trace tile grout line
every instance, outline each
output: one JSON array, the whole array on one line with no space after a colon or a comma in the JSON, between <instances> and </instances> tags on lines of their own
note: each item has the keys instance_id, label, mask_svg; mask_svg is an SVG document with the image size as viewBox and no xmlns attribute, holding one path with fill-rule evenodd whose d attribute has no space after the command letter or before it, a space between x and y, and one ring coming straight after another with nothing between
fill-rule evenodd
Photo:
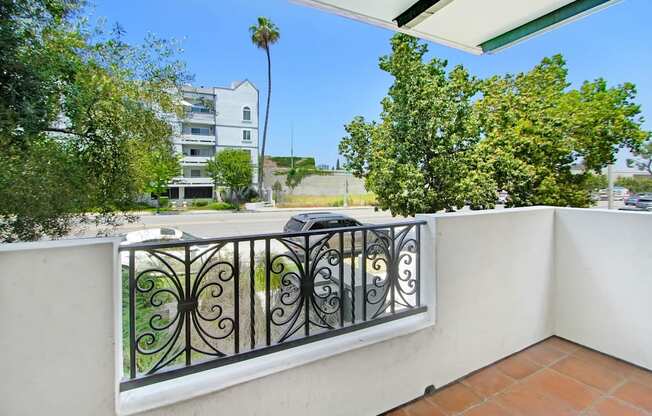
<instances>
[{"instance_id":1,"label":"tile grout line","mask_svg":"<svg viewBox=\"0 0 652 416\"><path fill-rule=\"evenodd\" d=\"M474 409L488 403L492 403L505 412L514 416L518 415L507 409L494 399L503 395L508 390L525 383L536 375L548 369L560 376L573 381L593 392L597 392L598 396L584 409L579 411L578 415L588 416L598 403L607 399L612 399L623 405L642 412L648 416L652 416L652 413L628 401L622 400L612 395L619 389L628 382L647 385L632 377L632 372L618 372L599 363L594 363L586 357L575 355L581 351L592 351L618 362L630 363L573 342L561 337L554 335L473 372L442 387L432 394L422 396L399 407L406 416L410 416L414 414L407 410L408 403L413 403L423 399L430 405L443 413L458 416L466 415ZM553 366L570 357L595 365L611 374L619 376L623 378L606 392L553 368ZM466 387L482 400L459 412L450 413L431 399L437 392L457 383ZM492 367L501 375L512 381L510 385L492 394L488 395L479 392L470 384L466 380L475 374ZM535 371L520 379L515 378L506 373L498 367L498 364L520 354L526 361L538 367ZM527 355L527 351L538 345L542 345L562 355L546 364L539 363ZM563 350L553 345L544 344L548 341L555 338L575 346L571 351ZM540 395L547 398L555 398L549 394L541 391Z\"/></svg>"}]
</instances>

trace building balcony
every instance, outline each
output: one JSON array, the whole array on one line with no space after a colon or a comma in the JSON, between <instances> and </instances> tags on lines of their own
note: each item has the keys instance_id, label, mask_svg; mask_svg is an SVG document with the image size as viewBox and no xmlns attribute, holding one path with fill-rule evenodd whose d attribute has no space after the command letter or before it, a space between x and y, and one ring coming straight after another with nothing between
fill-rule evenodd
<instances>
[{"instance_id":1,"label":"building balcony","mask_svg":"<svg viewBox=\"0 0 652 416\"><path fill-rule=\"evenodd\" d=\"M205 165L211 158L212 160L212 156L183 156L181 160L181 161L182 166L186 166Z\"/></svg>"},{"instance_id":2,"label":"building balcony","mask_svg":"<svg viewBox=\"0 0 652 416\"><path fill-rule=\"evenodd\" d=\"M650 213L542 207L421 215L411 222L297 233L284 233L122 246L119 239L85 239L10 245L0 248L0 294L7 294L0 303L2 342L1 369L11 382L0 385L1 408L5 414L39 414L44 408L55 414L199 414L263 415L290 414L303 415L483 415L651 415L652 409L652 301L652 247L636 236L652 226Z\"/></svg>"},{"instance_id":3,"label":"building balcony","mask_svg":"<svg viewBox=\"0 0 652 416\"><path fill-rule=\"evenodd\" d=\"M215 114L211 112L204 113L202 112L187 112L183 115L185 120L193 123L210 124L215 124Z\"/></svg>"},{"instance_id":4,"label":"building balcony","mask_svg":"<svg viewBox=\"0 0 652 416\"><path fill-rule=\"evenodd\" d=\"M194 185L204 185L204 186L208 185L213 186L213 180L209 177L175 177L173 179L172 186Z\"/></svg>"},{"instance_id":5,"label":"building balcony","mask_svg":"<svg viewBox=\"0 0 652 416\"><path fill-rule=\"evenodd\" d=\"M214 135L196 135L184 134L174 138L174 142L179 144L183 144L198 145L196 144L205 145L213 145L217 142Z\"/></svg>"}]
</instances>

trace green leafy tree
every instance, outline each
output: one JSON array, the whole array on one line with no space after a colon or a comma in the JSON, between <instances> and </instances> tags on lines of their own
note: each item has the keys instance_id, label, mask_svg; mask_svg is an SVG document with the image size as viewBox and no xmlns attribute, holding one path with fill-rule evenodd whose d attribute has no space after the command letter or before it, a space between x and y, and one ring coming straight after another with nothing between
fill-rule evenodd
<instances>
[{"instance_id":1,"label":"green leafy tree","mask_svg":"<svg viewBox=\"0 0 652 416\"><path fill-rule=\"evenodd\" d=\"M259 17L256 25L252 25L249 29L252 43L257 47L265 51L267 60L267 92L265 116L261 153L259 157L258 170L258 191L262 192L266 143L268 128L269 115L272 84L271 79L271 62L270 47L280 39L280 33L277 26L269 19L265 17Z\"/></svg>"},{"instance_id":2,"label":"green leafy tree","mask_svg":"<svg viewBox=\"0 0 652 416\"><path fill-rule=\"evenodd\" d=\"M482 123L484 139L479 143L477 155L473 168L478 175L491 175L498 188L509 192L508 206L549 205L586 207L591 203L587 185L592 171L598 173L607 165L615 162L615 155L620 148L636 149L650 134L641 129L640 107L633 102L636 94L635 85L628 83L610 88L603 79L583 83L579 89L569 89L566 66L561 54L545 59L527 73L492 77L482 83L482 98L475 104ZM571 172L571 166L581 161L586 170L579 174Z\"/></svg>"},{"instance_id":3,"label":"green leafy tree","mask_svg":"<svg viewBox=\"0 0 652 416\"><path fill-rule=\"evenodd\" d=\"M456 209L468 203L475 207L494 206L496 188L490 176L471 175L470 162L476 145L480 139L480 125L471 100L478 90L478 83L461 65L446 71L447 62L438 59L424 60L428 46L405 34L398 34L391 38L392 54L380 58L380 68L395 79L383 101L379 123L367 122L361 117L356 117L346 126L347 136L342 139L339 149L345 160L344 167L358 177L364 177L366 188L376 195L379 208L388 209L395 215L413 215L417 213Z\"/></svg>"},{"instance_id":4,"label":"green leafy tree","mask_svg":"<svg viewBox=\"0 0 652 416\"><path fill-rule=\"evenodd\" d=\"M168 142L166 146L151 152L144 158L144 171L147 176L146 183L146 191L154 195L157 201L157 214L160 210L161 206L160 202L162 194L166 194L170 183L173 183L173 178L181 175L180 157L176 155Z\"/></svg>"},{"instance_id":5,"label":"green leafy tree","mask_svg":"<svg viewBox=\"0 0 652 416\"><path fill-rule=\"evenodd\" d=\"M588 172L584 181L585 185L585 189L590 192L592 192L607 188L608 184L608 179L606 175L599 174L595 174L591 172Z\"/></svg>"},{"instance_id":6,"label":"green leafy tree","mask_svg":"<svg viewBox=\"0 0 652 416\"><path fill-rule=\"evenodd\" d=\"M0 2L0 147L0 241L33 240L46 236L56 238L65 235L75 225L88 222L114 224L123 219L133 218L123 213L145 189L147 177L142 168L143 157L170 137L171 128L161 114L179 111L170 92L187 79L183 64L175 58L177 49L173 43L149 36L142 45L129 45L123 40L124 32L118 25L111 31L89 29L83 22L83 2L71 0L16 0Z\"/></svg>"},{"instance_id":7,"label":"green leafy tree","mask_svg":"<svg viewBox=\"0 0 652 416\"><path fill-rule=\"evenodd\" d=\"M635 157L627 160L628 167L635 167L640 170L652 175L652 141L647 141L649 142L644 143L641 147L633 152Z\"/></svg>"},{"instance_id":8,"label":"green leafy tree","mask_svg":"<svg viewBox=\"0 0 652 416\"><path fill-rule=\"evenodd\" d=\"M214 182L215 186L221 185L228 187L235 199L235 204L237 209L247 190L251 187L253 176L250 155L248 151L236 149L227 149L217 153L212 160L208 161L207 170Z\"/></svg>"},{"instance_id":9,"label":"green leafy tree","mask_svg":"<svg viewBox=\"0 0 652 416\"><path fill-rule=\"evenodd\" d=\"M634 193L648 193L652 192L652 178L640 177L621 177L616 180L615 185L623 187Z\"/></svg>"}]
</instances>

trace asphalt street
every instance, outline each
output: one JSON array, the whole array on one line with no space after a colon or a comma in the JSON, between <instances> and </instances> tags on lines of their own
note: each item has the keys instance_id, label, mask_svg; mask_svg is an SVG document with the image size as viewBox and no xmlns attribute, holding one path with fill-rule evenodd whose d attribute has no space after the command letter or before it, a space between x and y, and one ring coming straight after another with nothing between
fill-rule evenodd
<instances>
[{"instance_id":1,"label":"asphalt street","mask_svg":"<svg viewBox=\"0 0 652 416\"><path fill-rule=\"evenodd\" d=\"M111 231L111 235L117 235L132 231L150 228L174 228L201 238L234 236L264 233L281 232L284 225L292 215L302 212L309 212L317 210L306 209L301 211L248 212L236 213L196 213L188 214L142 215L137 222L123 225ZM337 210L337 212L354 218L364 223L371 223L375 224L382 223L404 221L405 217L392 217L389 212L377 212L370 208L361 208L357 209ZM76 232L74 236L92 237L98 234L98 229L91 227ZM318 211L326 211L322 209Z\"/></svg>"},{"instance_id":2,"label":"asphalt street","mask_svg":"<svg viewBox=\"0 0 652 416\"><path fill-rule=\"evenodd\" d=\"M76 231L69 237L93 237L99 234L119 235L132 231L153 228L174 228L201 238L222 237L266 233L281 232L284 225L292 215L302 212L329 211L329 208L315 209L307 208L302 210L293 209L261 212L242 212L238 213L226 212L197 212L185 214L164 214L154 215L150 213L145 213L134 223L126 224L113 229L99 229L92 227ZM387 211L376 211L372 208L353 208L351 209L338 209L336 212L352 217L363 223L371 223L376 224L410 220L404 217L394 217ZM599 201L597 208L606 208L606 201ZM619 200L614 207L617 209L625 205ZM496 209L503 209L501 205Z\"/></svg>"}]
</instances>

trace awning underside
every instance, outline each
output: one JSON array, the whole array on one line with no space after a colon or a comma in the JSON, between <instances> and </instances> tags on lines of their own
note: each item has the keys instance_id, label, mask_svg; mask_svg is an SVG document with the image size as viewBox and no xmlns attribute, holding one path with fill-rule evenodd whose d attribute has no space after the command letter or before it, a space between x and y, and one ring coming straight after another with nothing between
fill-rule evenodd
<instances>
[{"instance_id":1,"label":"awning underside","mask_svg":"<svg viewBox=\"0 0 652 416\"><path fill-rule=\"evenodd\" d=\"M374 24L408 33L422 38L477 54L497 51L527 38L589 14L615 3L620 0L371 0L295 0L301 3Z\"/></svg>"}]
</instances>

